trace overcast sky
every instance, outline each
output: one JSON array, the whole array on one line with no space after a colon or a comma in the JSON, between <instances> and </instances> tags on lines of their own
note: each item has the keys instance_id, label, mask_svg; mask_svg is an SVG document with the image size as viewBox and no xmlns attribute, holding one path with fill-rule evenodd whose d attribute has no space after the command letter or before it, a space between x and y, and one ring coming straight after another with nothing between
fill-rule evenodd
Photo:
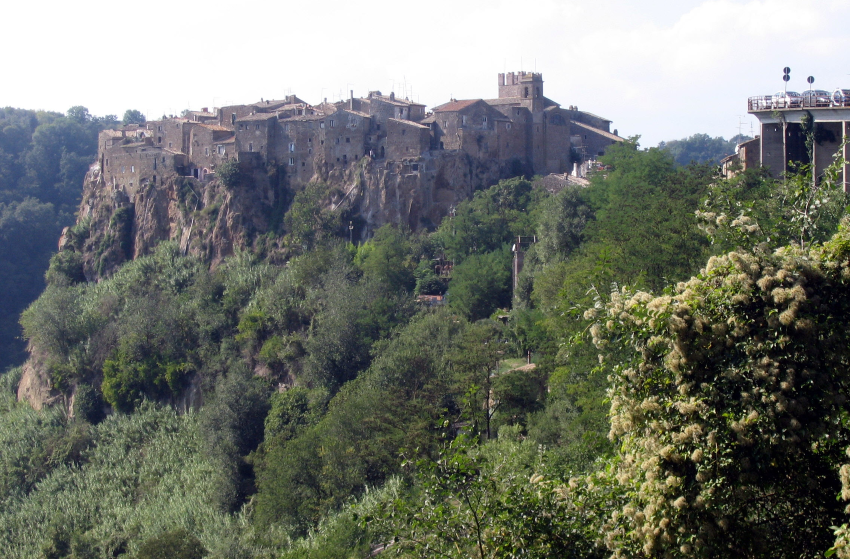
<instances>
[{"instance_id":1,"label":"overcast sky","mask_svg":"<svg viewBox=\"0 0 850 560\"><path fill-rule=\"evenodd\" d=\"M0 42L4 63L0 69L0 106L66 111L70 106L85 105L93 115L122 114L128 108L140 109L149 119L191 108L251 102L294 93L311 103L347 97L350 89L359 98L371 90L394 91L432 107L453 98L496 98L498 72L532 70L543 73L545 95L564 106L570 105L609 118L622 136L640 135L643 147L701 132L727 138L758 124L745 113L747 96L781 91L783 66L792 68L789 90L807 90L806 77L813 74L818 88L850 87L850 3L846 0L523 0L438 0L422 3L376 0L272 1L238 2L169 0L48 2L33 0L6 4Z\"/></svg>"}]
</instances>

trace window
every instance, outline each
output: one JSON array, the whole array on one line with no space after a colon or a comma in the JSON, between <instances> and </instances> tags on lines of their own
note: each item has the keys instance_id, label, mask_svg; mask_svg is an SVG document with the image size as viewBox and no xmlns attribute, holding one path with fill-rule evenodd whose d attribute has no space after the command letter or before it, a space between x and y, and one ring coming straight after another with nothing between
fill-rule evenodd
<instances>
[{"instance_id":1,"label":"window","mask_svg":"<svg viewBox=\"0 0 850 560\"><path fill-rule=\"evenodd\" d=\"M340 143L340 139L338 138L337 139L336 137L335 142L337 145Z\"/></svg>"},{"instance_id":2,"label":"window","mask_svg":"<svg viewBox=\"0 0 850 560\"><path fill-rule=\"evenodd\" d=\"M325 128L325 122L323 121L321 122L320 123L320 128L323 129Z\"/></svg>"},{"instance_id":3,"label":"window","mask_svg":"<svg viewBox=\"0 0 850 560\"><path fill-rule=\"evenodd\" d=\"M295 143L290 143L289 146L289 150L291 153L295 151Z\"/></svg>"},{"instance_id":4,"label":"window","mask_svg":"<svg viewBox=\"0 0 850 560\"><path fill-rule=\"evenodd\" d=\"M302 161L302 167L305 167L306 163Z\"/></svg>"},{"instance_id":5,"label":"window","mask_svg":"<svg viewBox=\"0 0 850 560\"><path fill-rule=\"evenodd\" d=\"M524 88L524 93L523 97L526 98L529 96L529 88L527 87Z\"/></svg>"},{"instance_id":6,"label":"window","mask_svg":"<svg viewBox=\"0 0 850 560\"><path fill-rule=\"evenodd\" d=\"M134 167L135 166L131 166L131 173L134 173L135 172Z\"/></svg>"},{"instance_id":7,"label":"window","mask_svg":"<svg viewBox=\"0 0 850 560\"><path fill-rule=\"evenodd\" d=\"M335 127L335 122L334 120L330 120L330 127L333 128Z\"/></svg>"},{"instance_id":8,"label":"window","mask_svg":"<svg viewBox=\"0 0 850 560\"><path fill-rule=\"evenodd\" d=\"M381 128L381 127L380 123L377 123L376 126L376 130L380 130Z\"/></svg>"},{"instance_id":9,"label":"window","mask_svg":"<svg viewBox=\"0 0 850 560\"><path fill-rule=\"evenodd\" d=\"M225 146L221 145L219 145L217 146L218 154L220 155L224 155L225 153Z\"/></svg>"},{"instance_id":10,"label":"window","mask_svg":"<svg viewBox=\"0 0 850 560\"><path fill-rule=\"evenodd\" d=\"M158 132L162 132L162 127L160 124L158 127Z\"/></svg>"},{"instance_id":11,"label":"window","mask_svg":"<svg viewBox=\"0 0 850 560\"><path fill-rule=\"evenodd\" d=\"M350 143L350 137L346 137L346 143Z\"/></svg>"},{"instance_id":12,"label":"window","mask_svg":"<svg viewBox=\"0 0 850 560\"><path fill-rule=\"evenodd\" d=\"M483 117L483 124L486 125L487 123L487 117L485 117L487 116Z\"/></svg>"},{"instance_id":13,"label":"window","mask_svg":"<svg viewBox=\"0 0 850 560\"><path fill-rule=\"evenodd\" d=\"M321 140L320 143L320 145L324 145L324 140Z\"/></svg>"},{"instance_id":14,"label":"window","mask_svg":"<svg viewBox=\"0 0 850 560\"><path fill-rule=\"evenodd\" d=\"M293 158L289 158L289 164L290 166L294 166L295 164L295 159Z\"/></svg>"},{"instance_id":15,"label":"window","mask_svg":"<svg viewBox=\"0 0 850 560\"><path fill-rule=\"evenodd\" d=\"M158 143L161 144L162 142L162 138L160 135L158 138Z\"/></svg>"},{"instance_id":16,"label":"window","mask_svg":"<svg viewBox=\"0 0 850 560\"><path fill-rule=\"evenodd\" d=\"M467 116L463 115L465 116L462 116L462 125L466 125L467 123Z\"/></svg>"},{"instance_id":17,"label":"window","mask_svg":"<svg viewBox=\"0 0 850 560\"><path fill-rule=\"evenodd\" d=\"M260 124L256 124L256 130L260 130Z\"/></svg>"},{"instance_id":18,"label":"window","mask_svg":"<svg viewBox=\"0 0 850 560\"><path fill-rule=\"evenodd\" d=\"M308 148L308 154L312 154L312 148Z\"/></svg>"},{"instance_id":19,"label":"window","mask_svg":"<svg viewBox=\"0 0 850 560\"><path fill-rule=\"evenodd\" d=\"M506 123L506 130L510 130L511 128L511 123Z\"/></svg>"},{"instance_id":20,"label":"window","mask_svg":"<svg viewBox=\"0 0 850 560\"><path fill-rule=\"evenodd\" d=\"M168 144L168 148L172 148L172 142L169 142Z\"/></svg>"},{"instance_id":21,"label":"window","mask_svg":"<svg viewBox=\"0 0 850 560\"><path fill-rule=\"evenodd\" d=\"M249 152L253 152L253 143L249 143Z\"/></svg>"},{"instance_id":22,"label":"window","mask_svg":"<svg viewBox=\"0 0 850 560\"><path fill-rule=\"evenodd\" d=\"M402 135L405 135L406 133L406 129L402 129Z\"/></svg>"},{"instance_id":23,"label":"window","mask_svg":"<svg viewBox=\"0 0 850 560\"><path fill-rule=\"evenodd\" d=\"M312 143L312 137L309 137L308 139L308 143Z\"/></svg>"},{"instance_id":24,"label":"window","mask_svg":"<svg viewBox=\"0 0 850 560\"><path fill-rule=\"evenodd\" d=\"M205 147L205 156L209 156L210 154L210 152L209 147Z\"/></svg>"},{"instance_id":25,"label":"window","mask_svg":"<svg viewBox=\"0 0 850 560\"><path fill-rule=\"evenodd\" d=\"M122 174L125 173L125 166L122 166L121 168L121 172Z\"/></svg>"}]
</instances>

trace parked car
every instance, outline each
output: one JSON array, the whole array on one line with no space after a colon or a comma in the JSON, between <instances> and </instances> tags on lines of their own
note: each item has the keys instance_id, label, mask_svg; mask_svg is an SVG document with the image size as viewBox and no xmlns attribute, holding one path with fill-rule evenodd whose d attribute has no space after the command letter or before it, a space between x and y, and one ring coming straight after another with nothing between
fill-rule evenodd
<instances>
[{"instance_id":1,"label":"parked car","mask_svg":"<svg viewBox=\"0 0 850 560\"><path fill-rule=\"evenodd\" d=\"M831 104L831 97L830 93L824 90L808 90L803 92L802 97L802 105L806 107L829 107Z\"/></svg>"},{"instance_id":2,"label":"parked car","mask_svg":"<svg viewBox=\"0 0 850 560\"><path fill-rule=\"evenodd\" d=\"M833 92L832 97L832 105L839 107L845 107L850 106L850 89L846 89L838 88Z\"/></svg>"},{"instance_id":3,"label":"parked car","mask_svg":"<svg viewBox=\"0 0 850 560\"><path fill-rule=\"evenodd\" d=\"M772 108L772 95L761 95L755 96L749 98L750 110L764 110Z\"/></svg>"},{"instance_id":4,"label":"parked car","mask_svg":"<svg viewBox=\"0 0 850 560\"><path fill-rule=\"evenodd\" d=\"M790 108L801 107L802 103L802 97L799 93L791 91L785 92L777 92L772 97L772 108L776 109L779 108Z\"/></svg>"}]
</instances>

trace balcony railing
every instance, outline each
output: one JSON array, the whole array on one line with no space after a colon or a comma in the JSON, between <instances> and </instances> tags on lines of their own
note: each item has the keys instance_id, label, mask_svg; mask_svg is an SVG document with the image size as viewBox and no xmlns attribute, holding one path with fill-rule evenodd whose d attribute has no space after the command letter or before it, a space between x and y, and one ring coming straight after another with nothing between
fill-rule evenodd
<instances>
[{"instance_id":1,"label":"balcony railing","mask_svg":"<svg viewBox=\"0 0 850 560\"><path fill-rule=\"evenodd\" d=\"M818 108L835 108L850 107L850 96L846 95L838 95L830 94L827 100L822 97L792 98L776 98L772 95L768 95L752 96L748 98L748 111L761 111L783 109Z\"/></svg>"}]
</instances>

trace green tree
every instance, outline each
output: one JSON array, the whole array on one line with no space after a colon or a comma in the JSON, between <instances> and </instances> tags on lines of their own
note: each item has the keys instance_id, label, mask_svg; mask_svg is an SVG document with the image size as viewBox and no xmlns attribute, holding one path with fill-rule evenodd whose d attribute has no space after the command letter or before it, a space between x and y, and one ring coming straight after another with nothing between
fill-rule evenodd
<instances>
[{"instance_id":1,"label":"green tree","mask_svg":"<svg viewBox=\"0 0 850 560\"><path fill-rule=\"evenodd\" d=\"M738 144L752 138L745 136L737 136L727 141L721 137L713 138L706 134L699 133L683 139L660 143L658 148L670 153L678 165L685 166L692 162L701 163L710 163L718 165L724 157L735 153Z\"/></svg>"},{"instance_id":2,"label":"green tree","mask_svg":"<svg viewBox=\"0 0 850 560\"><path fill-rule=\"evenodd\" d=\"M842 487L839 474L850 439L847 422L848 413L846 364L850 345L845 324L850 308L847 286L850 233L844 227L829 242L804 250L787 248L769 255L734 252L710 259L702 273L659 296L623 289L611 294L611 300L591 330L595 343L601 350L620 343L631 350L631 355L611 370L611 434L620 451L609 476L626 502L610 515L606 538L615 554L678 556L816 556L827 550L834 540L831 528L844 520L843 504L835 499Z\"/></svg>"},{"instance_id":3,"label":"green tree","mask_svg":"<svg viewBox=\"0 0 850 560\"><path fill-rule=\"evenodd\" d=\"M450 305L471 320L476 320L488 317L498 308L509 308L511 300L511 255L507 246L502 249L481 255L473 254L454 267L448 295Z\"/></svg>"},{"instance_id":4,"label":"green tree","mask_svg":"<svg viewBox=\"0 0 850 560\"><path fill-rule=\"evenodd\" d=\"M139 111L134 109L129 109L125 111L122 120L122 125L136 124L141 125L145 124L146 120L145 115Z\"/></svg>"}]
</instances>

